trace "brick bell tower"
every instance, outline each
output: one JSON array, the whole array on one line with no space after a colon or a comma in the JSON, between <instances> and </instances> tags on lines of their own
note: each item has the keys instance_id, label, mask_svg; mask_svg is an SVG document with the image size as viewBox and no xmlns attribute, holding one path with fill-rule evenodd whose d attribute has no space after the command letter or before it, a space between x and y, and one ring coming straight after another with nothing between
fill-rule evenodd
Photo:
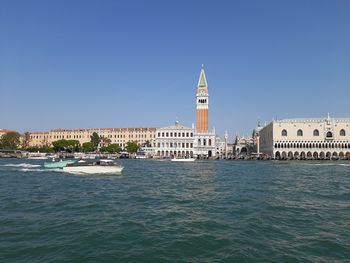
<instances>
[{"instance_id":1,"label":"brick bell tower","mask_svg":"<svg viewBox=\"0 0 350 263\"><path fill-rule=\"evenodd\" d=\"M208 88L206 78L205 76L204 65L202 64L200 75L197 87L196 98L196 131L200 133L207 133L208 131L208 119L209 99Z\"/></svg>"}]
</instances>

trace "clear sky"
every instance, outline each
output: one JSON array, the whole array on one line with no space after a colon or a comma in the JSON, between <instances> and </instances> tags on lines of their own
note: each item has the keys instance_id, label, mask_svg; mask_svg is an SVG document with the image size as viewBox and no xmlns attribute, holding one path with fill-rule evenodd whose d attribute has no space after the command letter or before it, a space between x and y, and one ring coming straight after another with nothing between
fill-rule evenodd
<instances>
[{"instance_id":1,"label":"clear sky","mask_svg":"<svg viewBox=\"0 0 350 263\"><path fill-rule=\"evenodd\" d=\"M234 1L132 1L77 1L35 1L0 0L0 127L22 131L46 131L53 128L110 127L162 127L173 123L177 119L187 127L195 122L195 92L202 62L205 66L210 96L210 127L215 126L219 136L227 130L231 136L237 132L241 134L250 134L258 119L269 122L274 118L321 117L329 113L335 117L350 117L350 1L346 0Z\"/></svg>"}]
</instances>

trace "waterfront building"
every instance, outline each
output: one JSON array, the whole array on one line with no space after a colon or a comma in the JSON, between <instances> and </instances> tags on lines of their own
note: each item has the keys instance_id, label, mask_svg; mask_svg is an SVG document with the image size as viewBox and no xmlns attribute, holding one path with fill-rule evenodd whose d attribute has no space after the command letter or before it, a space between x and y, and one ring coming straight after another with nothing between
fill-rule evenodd
<instances>
[{"instance_id":1,"label":"waterfront building","mask_svg":"<svg viewBox=\"0 0 350 263\"><path fill-rule=\"evenodd\" d=\"M281 159L329 159L333 158L350 159L350 118L331 118L328 114L328 117L324 118L287 119L275 120L261 129L259 132L260 142L259 144L261 153L266 154L272 158Z\"/></svg>"},{"instance_id":2,"label":"waterfront building","mask_svg":"<svg viewBox=\"0 0 350 263\"><path fill-rule=\"evenodd\" d=\"M249 136L244 136L236 135L234 144L233 145L233 151L235 156L240 156L244 157L245 156L252 155L255 151L256 147L255 146L255 141L253 137Z\"/></svg>"},{"instance_id":3,"label":"waterfront building","mask_svg":"<svg viewBox=\"0 0 350 263\"><path fill-rule=\"evenodd\" d=\"M17 131L5 129L0 129L0 138L5 134L11 132L15 132Z\"/></svg>"},{"instance_id":4,"label":"waterfront building","mask_svg":"<svg viewBox=\"0 0 350 263\"><path fill-rule=\"evenodd\" d=\"M51 140L49 143L49 132L32 132L30 133L30 137L29 146L32 147L37 147L48 146L51 144Z\"/></svg>"},{"instance_id":5,"label":"waterfront building","mask_svg":"<svg viewBox=\"0 0 350 263\"><path fill-rule=\"evenodd\" d=\"M259 145L260 136L259 133L262 128L263 128L260 123L260 120L257 125L254 129L251 136L241 136L237 134L236 133L235 141L233 145L233 152L235 156L242 157L256 155L260 155L259 150L260 152Z\"/></svg>"},{"instance_id":6,"label":"waterfront building","mask_svg":"<svg viewBox=\"0 0 350 263\"><path fill-rule=\"evenodd\" d=\"M157 128L89 128L87 129L54 129L47 132L35 132L31 133L30 139L30 146L38 146L51 145L53 141L64 139L69 140L78 140L82 144L86 142L90 142L91 140L90 136L95 132L101 137L109 139L111 143L117 143L123 150L128 142L133 141L141 145L145 145L154 146L155 132Z\"/></svg>"},{"instance_id":7,"label":"waterfront building","mask_svg":"<svg viewBox=\"0 0 350 263\"><path fill-rule=\"evenodd\" d=\"M156 144L156 156L164 158L165 157L194 157L194 134L195 130L193 126L192 128L182 126L177 120L174 125L156 129L156 139L155 137Z\"/></svg>"},{"instance_id":8,"label":"waterfront building","mask_svg":"<svg viewBox=\"0 0 350 263\"><path fill-rule=\"evenodd\" d=\"M216 156L216 140L215 129L209 132L209 99L208 86L203 64L202 66L197 86L196 95L196 124L194 136L194 153L197 157L202 158L208 158Z\"/></svg>"}]
</instances>

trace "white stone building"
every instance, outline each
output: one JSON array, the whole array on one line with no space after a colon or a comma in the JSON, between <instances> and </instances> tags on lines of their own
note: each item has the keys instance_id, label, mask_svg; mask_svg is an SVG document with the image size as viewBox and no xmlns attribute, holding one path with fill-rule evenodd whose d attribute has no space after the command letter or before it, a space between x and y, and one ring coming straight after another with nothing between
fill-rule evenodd
<instances>
[{"instance_id":1,"label":"white stone building","mask_svg":"<svg viewBox=\"0 0 350 263\"><path fill-rule=\"evenodd\" d=\"M177 121L174 125L156 129L155 148L155 152L156 156L164 158L167 157L171 158L175 156L178 157L194 157L194 131L195 131L193 127L191 128L183 126Z\"/></svg>"},{"instance_id":2,"label":"white stone building","mask_svg":"<svg viewBox=\"0 0 350 263\"><path fill-rule=\"evenodd\" d=\"M290 119L274 120L259 131L260 142L259 144L261 153L266 154L277 159L330 159L335 158L346 159L350 159L350 118L331 118L328 114L327 118Z\"/></svg>"}]
</instances>

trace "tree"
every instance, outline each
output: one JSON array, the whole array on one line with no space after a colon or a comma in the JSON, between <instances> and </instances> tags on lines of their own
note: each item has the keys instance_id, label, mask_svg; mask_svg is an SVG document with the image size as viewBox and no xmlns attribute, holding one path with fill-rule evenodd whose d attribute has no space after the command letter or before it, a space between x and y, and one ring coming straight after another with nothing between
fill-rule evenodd
<instances>
[{"instance_id":1,"label":"tree","mask_svg":"<svg viewBox=\"0 0 350 263\"><path fill-rule=\"evenodd\" d=\"M111 139L107 138L102 136L101 138L100 136L101 143L103 148L104 147L109 146L111 143L112 142Z\"/></svg>"},{"instance_id":2,"label":"tree","mask_svg":"<svg viewBox=\"0 0 350 263\"><path fill-rule=\"evenodd\" d=\"M68 140L62 139L60 140L59 140L52 142L53 147L56 152L61 151L66 151L70 152L79 151L80 146L80 142L77 140Z\"/></svg>"},{"instance_id":3,"label":"tree","mask_svg":"<svg viewBox=\"0 0 350 263\"><path fill-rule=\"evenodd\" d=\"M66 145L66 150L70 152L75 152L80 150L80 144L79 140L67 140Z\"/></svg>"},{"instance_id":4,"label":"tree","mask_svg":"<svg viewBox=\"0 0 350 263\"><path fill-rule=\"evenodd\" d=\"M150 141L149 140L145 140L147 141L142 145L146 147L151 147L152 145Z\"/></svg>"},{"instance_id":5,"label":"tree","mask_svg":"<svg viewBox=\"0 0 350 263\"><path fill-rule=\"evenodd\" d=\"M55 152L64 151L65 151L65 149L67 145L66 141L67 142L65 139L60 139L62 140L53 141L52 144Z\"/></svg>"},{"instance_id":6,"label":"tree","mask_svg":"<svg viewBox=\"0 0 350 263\"><path fill-rule=\"evenodd\" d=\"M20 137L21 137L19 133L17 132L8 132L3 135L0 140L0 148L6 149L10 150L17 149L20 144Z\"/></svg>"},{"instance_id":7,"label":"tree","mask_svg":"<svg viewBox=\"0 0 350 263\"><path fill-rule=\"evenodd\" d=\"M102 152L115 153L119 153L121 151L121 147L117 144L110 144L109 146L105 147L101 147L100 151Z\"/></svg>"},{"instance_id":8,"label":"tree","mask_svg":"<svg viewBox=\"0 0 350 263\"><path fill-rule=\"evenodd\" d=\"M139 146L136 142L130 141L128 142L127 143L126 148L127 152L132 153L136 153L139 148Z\"/></svg>"},{"instance_id":9,"label":"tree","mask_svg":"<svg viewBox=\"0 0 350 263\"><path fill-rule=\"evenodd\" d=\"M26 148L27 151L30 152L35 152L48 153L53 152L53 148L47 145L44 145L40 147L36 146L34 146Z\"/></svg>"},{"instance_id":10,"label":"tree","mask_svg":"<svg viewBox=\"0 0 350 263\"><path fill-rule=\"evenodd\" d=\"M86 153L88 152L92 152L94 151L94 147L92 143L93 142L86 142L82 144L82 151Z\"/></svg>"},{"instance_id":11,"label":"tree","mask_svg":"<svg viewBox=\"0 0 350 263\"><path fill-rule=\"evenodd\" d=\"M30 139L30 134L29 132L25 132L22 137L22 147L23 149L27 149L29 147L30 141L31 137Z\"/></svg>"},{"instance_id":12,"label":"tree","mask_svg":"<svg viewBox=\"0 0 350 263\"><path fill-rule=\"evenodd\" d=\"M97 133L95 132L90 136L91 140L92 145L93 143L94 150L97 150L99 144L101 140Z\"/></svg>"}]
</instances>

